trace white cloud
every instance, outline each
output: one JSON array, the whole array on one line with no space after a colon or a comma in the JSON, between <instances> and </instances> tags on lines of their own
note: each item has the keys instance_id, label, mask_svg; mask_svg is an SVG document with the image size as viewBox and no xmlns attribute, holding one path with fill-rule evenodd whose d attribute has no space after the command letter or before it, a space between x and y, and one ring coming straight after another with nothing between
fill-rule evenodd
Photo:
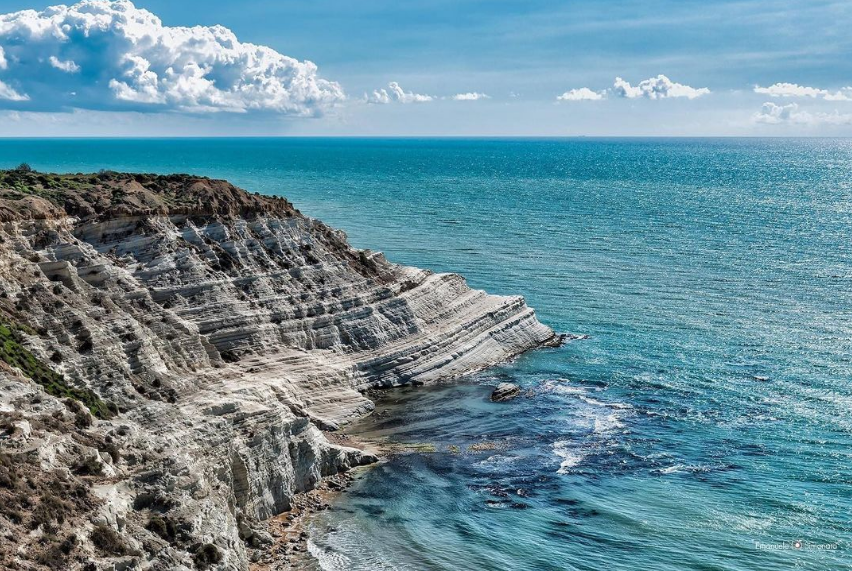
<instances>
[{"instance_id":1,"label":"white cloud","mask_svg":"<svg viewBox=\"0 0 852 571\"><path fill-rule=\"evenodd\" d=\"M634 86L620 77L616 77L612 88L608 90L595 91L586 87L568 90L557 97L557 101L599 101L607 98L610 92L619 97L631 99L640 98L656 99L675 98L683 98L694 99L710 93L709 88L696 88L671 81L667 76L661 74L655 77L644 80Z\"/></svg>"},{"instance_id":2,"label":"white cloud","mask_svg":"<svg viewBox=\"0 0 852 571\"><path fill-rule=\"evenodd\" d=\"M758 123L775 124L814 125L852 125L852 114L842 114L836 111L829 113L818 112L814 113L802 110L796 103L781 105L766 101L758 113L754 113L753 120Z\"/></svg>"},{"instance_id":3,"label":"white cloud","mask_svg":"<svg viewBox=\"0 0 852 571\"><path fill-rule=\"evenodd\" d=\"M753 116L754 121L760 123L775 124L795 122L800 122L796 119L800 116L799 107L796 103L780 106L771 102L765 102L760 111Z\"/></svg>"},{"instance_id":4,"label":"white cloud","mask_svg":"<svg viewBox=\"0 0 852 571\"><path fill-rule=\"evenodd\" d=\"M852 86L846 86L835 92L830 92L824 95L824 99L827 101L852 101Z\"/></svg>"},{"instance_id":5,"label":"white cloud","mask_svg":"<svg viewBox=\"0 0 852 571\"><path fill-rule=\"evenodd\" d=\"M458 101L475 101L485 99L490 99L490 96L484 93L474 92L469 92L467 93L462 93L452 96L452 99Z\"/></svg>"},{"instance_id":6,"label":"white cloud","mask_svg":"<svg viewBox=\"0 0 852 571\"><path fill-rule=\"evenodd\" d=\"M822 98L828 101L852 101L852 87L844 87L839 90L834 92L824 89L798 85L799 84L780 82L767 87L755 86L754 91L756 93L768 95L772 97L799 97Z\"/></svg>"},{"instance_id":7,"label":"white cloud","mask_svg":"<svg viewBox=\"0 0 852 571\"><path fill-rule=\"evenodd\" d=\"M392 102L407 103L415 103L430 102L435 99L433 96L404 91L397 82L390 82L387 89L374 90L371 94L365 96L366 102L374 104L387 104Z\"/></svg>"},{"instance_id":8,"label":"white cloud","mask_svg":"<svg viewBox=\"0 0 852 571\"><path fill-rule=\"evenodd\" d=\"M339 84L318 77L317 68L312 62L293 59L267 47L239 41L233 32L223 26L168 27L152 12L137 8L128 0L84 0L71 6L53 6L42 11L28 10L0 15L0 80L6 82L0 96L20 102L23 91L30 96L26 109L47 111L73 107L97 109L174 110L196 112L222 111L237 112L265 111L302 116L316 115L346 98ZM9 93L18 93L18 98L9 97ZM67 96L72 92L78 95L72 99Z\"/></svg>"},{"instance_id":9,"label":"white cloud","mask_svg":"<svg viewBox=\"0 0 852 571\"><path fill-rule=\"evenodd\" d=\"M577 89L572 89L563 93L562 95L557 96L557 100L562 101L594 101L601 100L606 98L606 92L605 90L597 92L585 87Z\"/></svg>"},{"instance_id":10,"label":"white cloud","mask_svg":"<svg viewBox=\"0 0 852 571\"><path fill-rule=\"evenodd\" d=\"M709 88L696 88L674 82L664 75L660 74L656 77L643 80L636 87L619 77L615 79L613 90L618 96L628 98L646 98L653 99L676 98L684 97L691 100L710 93Z\"/></svg>"},{"instance_id":11,"label":"white cloud","mask_svg":"<svg viewBox=\"0 0 852 571\"><path fill-rule=\"evenodd\" d=\"M365 95L365 98L368 103L379 104L387 104L391 102L391 97L385 89L378 89L380 90L375 90L369 95Z\"/></svg>"},{"instance_id":12,"label":"white cloud","mask_svg":"<svg viewBox=\"0 0 852 571\"><path fill-rule=\"evenodd\" d=\"M808 97L815 98L819 96L824 96L827 92L823 90L791 83L776 83L768 87L755 86L754 91L756 93L768 95L775 97Z\"/></svg>"},{"instance_id":13,"label":"white cloud","mask_svg":"<svg viewBox=\"0 0 852 571\"><path fill-rule=\"evenodd\" d=\"M429 95L419 94L411 92L406 92L401 88L397 82L390 82L388 86L392 97L397 101L402 103L423 102L433 101L434 97Z\"/></svg>"},{"instance_id":14,"label":"white cloud","mask_svg":"<svg viewBox=\"0 0 852 571\"><path fill-rule=\"evenodd\" d=\"M78 72L82 68L72 60L63 61L58 59L56 56L50 56L49 61L50 65L55 68L68 73L74 73Z\"/></svg>"},{"instance_id":15,"label":"white cloud","mask_svg":"<svg viewBox=\"0 0 852 571\"><path fill-rule=\"evenodd\" d=\"M25 94L21 94L11 87L4 83L5 82L0 81L0 101L4 100L16 102L23 102L29 100L29 96Z\"/></svg>"}]
</instances>

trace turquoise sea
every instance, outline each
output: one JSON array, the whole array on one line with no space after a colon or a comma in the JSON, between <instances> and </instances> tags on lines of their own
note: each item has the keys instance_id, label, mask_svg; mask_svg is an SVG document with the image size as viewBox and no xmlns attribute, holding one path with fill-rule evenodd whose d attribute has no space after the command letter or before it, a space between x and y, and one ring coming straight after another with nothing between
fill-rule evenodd
<instances>
[{"instance_id":1,"label":"turquoise sea","mask_svg":"<svg viewBox=\"0 0 852 571\"><path fill-rule=\"evenodd\" d=\"M525 295L542 320L556 330L590 336L561 348L532 352L512 363L450 385L390 391L376 413L353 430L403 443L429 443L437 451L404 453L370 470L311 526L311 548L327 570L842 570L852 565L852 140L732 139L417 140L413 139L222 139L210 140L0 140L0 167L26 162L43 171L121 170L195 173L225 178L249 190L288 196L303 212L346 230L354 246L383 250L392 261L465 274L472 286L496 293ZM489 387L503 379L521 384L528 393L508 404L489 403ZM486 450L469 450L484 441Z\"/></svg>"}]
</instances>

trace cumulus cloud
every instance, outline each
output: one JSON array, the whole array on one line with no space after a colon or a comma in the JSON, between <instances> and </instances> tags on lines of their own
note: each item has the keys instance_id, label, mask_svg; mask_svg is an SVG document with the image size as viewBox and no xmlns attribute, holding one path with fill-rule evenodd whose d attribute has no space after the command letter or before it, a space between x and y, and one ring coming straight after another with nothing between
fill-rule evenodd
<instances>
[{"instance_id":1,"label":"cumulus cloud","mask_svg":"<svg viewBox=\"0 0 852 571\"><path fill-rule=\"evenodd\" d=\"M377 104L387 104L391 102L391 98L387 90L383 89L375 90L370 94L368 95L365 94L365 99L368 103Z\"/></svg>"},{"instance_id":2,"label":"cumulus cloud","mask_svg":"<svg viewBox=\"0 0 852 571\"><path fill-rule=\"evenodd\" d=\"M42 11L28 10L0 15L0 99L29 103L15 106L29 110L58 110L67 108L157 110L200 112L241 112L262 111L304 116L314 115L346 98L340 85L319 77L315 64L286 56L268 47L240 42L233 32L223 26L168 27L152 12L137 8L128 0L84 0L71 6L53 6Z\"/></svg>"},{"instance_id":3,"label":"cumulus cloud","mask_svg":"<svg viewBox=\"0 0 852 571\"><path fill-rule=\"evenodd\" d=\"M557 95L557 100L562 101L594 101L601 100L606 98L606 90L597 92L585 87L569 90L558 96Z\"/></svg>"},{"instance_id":4,"label":"cumulus cloud","mask_svg":"<svg viewBox=\"0 0 852 571\"><path fill-rule=\"evenodd\" d=\"M758 123L773 124L816 125L852 125L852 114L843 114L836 111L831 113L815 112L815 113L800 109L798 104L794 103L783 105L778 105L772 102L765 102L760 111L753 116L753 120Z\"/></svg>"},{"instance_id":5,"label":"cumulus cloud","mask_svg":"<svg viewBox=\"0 0 852 571\"><path fill-rule=\"evenodd\" d=\"M852 101L852 87L844 87L837 91L833 91L791 83L781 82L767 87L755 86L754 91L756 93L768 95L772 97L799 97L822 98L828 101Z\"/></svg>"},{"instance_id":6,"label":"cumulus cloud","mask_svg":"<svg viewBox=\"0 0 852 571\"><path fill-rule=\"evenodd\" d=\"M690 86L674 82L664 75L660 74L656 77L647 79L634 86L620 77L615 78L613 91L617 96L628 98L647 98L651 99L682 98L694 99L710 93L709 88L694 88Z\"/></svg>"},{"instance_id":7,"label":"cumulus cloud","mask_svg":"<svg viewBox=\"0 0 852 571\"><path fill-rule=\"evenodd\" d=\"M763 103L761 110L753 116L754 121L760 123L775 124L796 122L800 122L801 114L799 111L799 107L796 103L781 106L771 102Z\"/></svg>"},{"instance_id":8,"label":"cumulus cloud","mask_svg":"<svg viewBox=\"0 0 852 571\"><path fill-rule=\"evenodd\" d=\"M490 99L490 96L484 93L474 92L469 92L467 93L462 93L452 96L452 99L458 101L475 101L485 99Z\"/></svg>"},{"instance_id":9,"label":"cumulus cloud","mask_svg":"<svg viewBox=\"0 0 852 571\"><path fill-rule=\"evenodd\" d=\"M844 87L837 91L825 94L824 99L827 101L852 101L852 86Z\"/></svg>"},{"instance_id":10,"label":"cumulus cloud","mask_svg":"<svg viewBox=\"0 0 852 571\"><path fill-rule=\"evenodd\" d=\"M387 104L392 102L407 103L420 103L433 101L435 97L428 95L404 91L397 82L390 82L387 89L383 89L375 90L370 94L366 96L366 102L374 104Z\"/></svg>"}]
</instances>

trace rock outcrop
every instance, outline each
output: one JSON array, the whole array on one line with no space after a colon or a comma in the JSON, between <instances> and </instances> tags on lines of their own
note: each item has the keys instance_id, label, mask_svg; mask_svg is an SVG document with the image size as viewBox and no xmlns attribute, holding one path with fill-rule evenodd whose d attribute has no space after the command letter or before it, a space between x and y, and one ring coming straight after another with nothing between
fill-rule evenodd
<instances>
[{"instance_id":1,"label":"rock outcrop","mask_svg":"<svg viewBox=\"0 0 852 571\"><path fill-rule=\"evenodd\" d=\"M499 383L492 392L490 399L493 402L502 402L510 400L518 396L521 390L519 386L515 384L506 382Z\"/></svg>"},{"instance_id":2,"label":"rock outcrop","mask_svg":"<svg viewBox=\"0 0 852 571\"><path fill-rule=\"evenodd\" d=\"M555 339L520 297L493 296L469 288L461 277L391 264L380 253L351 249L343 233L303 215L284 199L249 194L223 181L187 176L121 175L47 175L23 170L0 172L0 338L0 485L5 503L0 516L6 535L0 539L0 566L32 568L246 569L254 555L260 521L287 510L294 495L313 488L322 478L376 459L358 450L330 443L323 434L373 409L364 389L447 379L482 369Z\"/></svg>"}]
</instances>

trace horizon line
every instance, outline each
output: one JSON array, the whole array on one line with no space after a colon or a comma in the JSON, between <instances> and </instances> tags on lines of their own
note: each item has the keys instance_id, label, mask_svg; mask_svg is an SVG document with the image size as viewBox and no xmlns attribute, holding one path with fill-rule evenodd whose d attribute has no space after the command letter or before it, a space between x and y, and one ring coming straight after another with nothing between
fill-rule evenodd
<instances>
[{"instance_id":1,"label":"horizon line","mask_svg":"<svg viewBox=\"0 0 852 571\"><path fill-rule=\"evenodd\" d=\"M152 136L146 135L138 136L100 135L84 136L0 136L0 141L43 140L47 141L52 140L223 140L246 139L348 139L377 140L382 139L413 140L420 139L443 140L450 139L463 140L467 139L490 140L564 140L587 139L852 139L852 135L208 135L186 136Z\"/></svg>"}]
</instances>

